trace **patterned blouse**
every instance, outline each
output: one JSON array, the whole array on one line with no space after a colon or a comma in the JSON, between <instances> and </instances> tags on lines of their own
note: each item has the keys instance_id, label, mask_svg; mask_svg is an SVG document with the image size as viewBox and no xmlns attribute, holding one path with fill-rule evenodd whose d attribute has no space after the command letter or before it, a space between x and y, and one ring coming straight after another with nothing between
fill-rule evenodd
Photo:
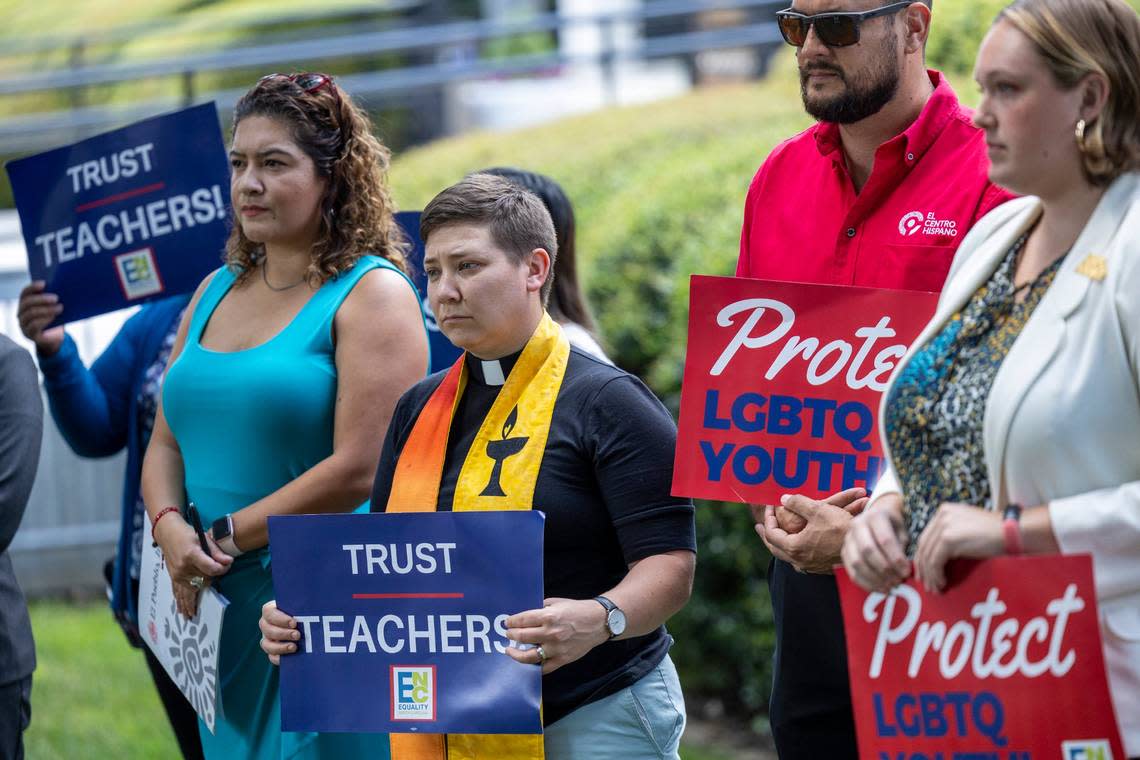
<instances>
[{"instance_id":1,"label":"patterned blouse","mask_svg":"<svg viewBox=\"0 0 1140 760\"><path fill-rule=\"evenodd\" d=\"M1054 278L1064 257L1051 264L1029 287L1025 300L1016 304L1013 278L1018 256L1028 238L1028 232L1016 241L991 277L933 339L913 356L891 388L886 411L886 435L906 506L906 522L909 539L906 553L913 555L919 535L942 502L957 502L993 508L984 454L983 423L986 403L995 377L1010 348Z\"/></svg>"}]
</instances>

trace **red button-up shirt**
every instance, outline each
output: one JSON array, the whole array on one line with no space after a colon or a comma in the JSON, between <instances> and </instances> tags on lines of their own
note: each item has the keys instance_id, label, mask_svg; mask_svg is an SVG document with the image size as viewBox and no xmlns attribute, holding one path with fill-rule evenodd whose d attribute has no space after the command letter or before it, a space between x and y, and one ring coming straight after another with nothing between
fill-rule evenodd
<instances>
[{"instance_id":1,"label":"red button-up shirt","mask_svg":"<svg viewBox=\"0 0 1140 760\"><path fill-rule=\"evenodd\" d=\"M958 245L971 226L989 210L1012 197L987 179L988 161L982 132L971 124L969 110L961 106L945 78L935 70L928 72L935 89L915 123L877 149L871 176L857 195L844 158L837 124L821 122L774 148L748 188L737 275L765 279L929 291L940 291Z\"/></svg>"}]
</instances>

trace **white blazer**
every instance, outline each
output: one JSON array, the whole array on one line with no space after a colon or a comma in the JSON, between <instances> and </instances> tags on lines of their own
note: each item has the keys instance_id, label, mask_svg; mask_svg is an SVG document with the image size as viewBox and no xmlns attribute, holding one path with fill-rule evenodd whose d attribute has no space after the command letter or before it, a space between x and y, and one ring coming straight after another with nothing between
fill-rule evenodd
<instances>
[{"instance_id":1,"label":"white blazer","mask_svg":"<svg viewBox=\"0 0 1140 760\"><path fill-rule=\"evenodd\" d=\"M1048 504L1053 530L1063 553L1092 553L1110 688L1128 756L1140 756L1140 172L1122 175L1109 188L999 368L986 403L983 426L986 465L995 506ZM1007 202L984 217L961 242L933 318L895 369L895 379L920 347L928 343L990 277L1019 236L1037 220L1041 212L1040 200L1030 197ZM901 490L887 449L888 468L874 489L874 498ZM1106 267L1102 280L1077 271L1090 255L1101 257ZM888 449L882 422L890 388L882 395L879 435Z\"/></svg>"}]
</instances>

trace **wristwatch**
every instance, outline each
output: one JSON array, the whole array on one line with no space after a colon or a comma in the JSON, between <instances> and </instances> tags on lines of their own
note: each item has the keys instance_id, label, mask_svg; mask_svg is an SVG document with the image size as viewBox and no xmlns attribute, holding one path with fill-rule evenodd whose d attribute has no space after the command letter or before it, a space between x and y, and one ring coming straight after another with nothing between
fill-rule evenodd
<instances>
[{"instance_id":1,"label":"wristwatch","mask_svg":"<svg viewBox=\"0 0 1140 760\"><path fill-rule=\"evenodd\" d=\"M213 522L211 529L212 538L219 547L228 555L232 557L238 557L244 553L236 546L233 537L233 522L231 514L227 514Z\"/></svg>"},{"instance_id":2,"label":"wristwatch","mask_svg":"<svg viewBox=\"0 0 1140 760\"><path fill-rule=\"evenodd\" d=\"M601 604L606 611L606 628L609 634L609 639L612 639L623 634L626 628L627 623L625 613L610 600L603 596L598 596L593 599Z\"/></svg>"}]
</instances>

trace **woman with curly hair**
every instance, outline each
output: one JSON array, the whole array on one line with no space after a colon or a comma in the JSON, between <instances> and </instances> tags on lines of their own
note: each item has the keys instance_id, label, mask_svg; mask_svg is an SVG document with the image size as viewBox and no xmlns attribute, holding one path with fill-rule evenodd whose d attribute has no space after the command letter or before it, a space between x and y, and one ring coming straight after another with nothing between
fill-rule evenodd
<instances>
[{"instance_id":1,"label":"woman with curly hair","mask_svg":"<svg viewBox=\"0 0 1140 760\"><path fill-rule=\"evenodd\" d=\"M206 758L268 758L321 756L387 757L385 736L281 733L276 670L261 656L255 636L261 605L273 597L267 525L268 516L352 511L367 500L385 432L398 396L427 373L427 336L418 298L408 278L385 176L389 152L372 134L368 117L324 74L264 76L236 105L231 150L231 199L235 218L224 265L199 285L179 329L143 469L142 491L156 541L162 549L180 612L193 616L202 587L213 583L229 600L222 631L218 668L222 702L214 733L199 725ZM183 512L193 502L206 528L207 554Z\"/></svg>"}]
</instances>

